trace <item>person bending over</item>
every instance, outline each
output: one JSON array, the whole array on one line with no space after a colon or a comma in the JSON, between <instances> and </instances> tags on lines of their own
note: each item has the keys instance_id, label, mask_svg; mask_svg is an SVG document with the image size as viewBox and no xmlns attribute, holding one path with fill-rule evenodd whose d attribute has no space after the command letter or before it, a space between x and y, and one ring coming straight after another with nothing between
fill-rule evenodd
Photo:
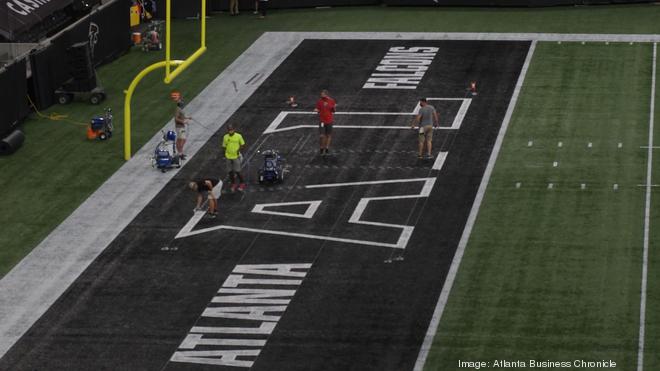
<instances>
[{"instance_id":1,"label":"person bending over","mask_svg":"<svg viewBox=\"0 0 660 371\"><path fill-rule=\"evenodd\" d=\"M197 193L196 204L195 211L201 211L204 199L208 199L208 207L207 212L210 217L217 217L217 201L220 197L223 183L219 178L209 177L190 181L188 185L190 189Z\"/></svg>"}]
</instances>

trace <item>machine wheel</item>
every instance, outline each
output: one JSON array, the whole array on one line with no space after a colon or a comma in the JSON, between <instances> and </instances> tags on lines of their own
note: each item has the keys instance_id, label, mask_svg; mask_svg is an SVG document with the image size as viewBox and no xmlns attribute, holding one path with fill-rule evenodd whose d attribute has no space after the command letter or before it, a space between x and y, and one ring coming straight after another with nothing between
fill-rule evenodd
<instances>
[{"instance_id":1,"label":"machine wheel","mask_svg":"<svg viewBox=\"0 0 660 371\"><path fill-rule=\"evenodd\" d=\"M104 132L103 132L99 134L98 138L103 141L104 139L105 141L108 137L106 133Z\"/></svg>"},{"instance_id":2,"label":"machine wheel","mask_svg":"<svg viewBox=\"0 0 660 371\"><path fill-rule=\"evenodd\" d=\"M63 93L59 93L57 96L57 100L59 104L64 105L70 103L73 97L71 94Z\"/></svg>"},{"instance_id":3,"label":"machine wheel","mask_svg":"<svg viewBox=\"0 0 660 371\"><path fill-rule=\"evenodd\" d=\"M165 167L164 169L163 167L161 170L162 173L165 173L166 171Z\"/></svg>"},{"instance_id":4,"label":"machine wheel","mask_svg":"<svg viewBox=\"0 0 660 371\"><path fill-rule=\"evenodd\" d=\"M91 104L96 105L100 104L103 99L103 95L99 93L95 93L90 96L89 100Z\"/></svg>"}]
</instances>

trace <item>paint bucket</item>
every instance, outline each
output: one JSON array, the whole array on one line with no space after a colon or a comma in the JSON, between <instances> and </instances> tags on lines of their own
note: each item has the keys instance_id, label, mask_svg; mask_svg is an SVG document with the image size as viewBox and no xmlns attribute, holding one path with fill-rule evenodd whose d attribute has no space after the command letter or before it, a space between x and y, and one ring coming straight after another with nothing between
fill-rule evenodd
<instances>
[{"instance_id":1,"label":"paint bucket","mask_svg":"<svg viewBox=\"0 0 660 371\"><path fill-rule=\"evenodd\" d=\"M142 40L142 34L139 32L136 32L132 33L132 40L135 46L141 44Z\"/></svg>"}]
</instances>

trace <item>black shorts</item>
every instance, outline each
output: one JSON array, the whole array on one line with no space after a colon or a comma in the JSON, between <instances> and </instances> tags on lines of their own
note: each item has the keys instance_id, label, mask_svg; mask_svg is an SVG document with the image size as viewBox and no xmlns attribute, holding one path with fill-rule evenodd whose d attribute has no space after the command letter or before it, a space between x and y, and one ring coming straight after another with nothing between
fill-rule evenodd
<instances>
[{"instance_id":1,"label":"black shorts","mask_svg":"<svg viewBox=\"0 0 660 371\"><path fill-rule=\"evenodd\" d=\"M320 135L331 135L332 133L332 129L333 125L331 124L325 124L321 122L319 124L319 131Z\"/></svg>"}]
</instances>

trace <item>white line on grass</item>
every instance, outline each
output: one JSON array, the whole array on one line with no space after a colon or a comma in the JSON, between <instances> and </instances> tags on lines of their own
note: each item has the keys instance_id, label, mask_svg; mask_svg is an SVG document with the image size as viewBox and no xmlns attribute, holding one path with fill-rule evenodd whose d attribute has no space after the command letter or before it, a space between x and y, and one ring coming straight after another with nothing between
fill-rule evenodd
<instances>
[{"instance_id":1,"label":"white line on grass","mask_svg":"<svg viewBox=\"0 0 660 371\"><path fill-rule=\"evenodd\" d=\"M414 366L414 371L422 371L430 350L437 329L444 310L464 253L490 178L492 172L511 118L536 46L537 41L532 41L517 82L490 157L467 221L442 290L433 314L416 362Z\"/></svg>"},{"instance_id":2,"label":"white line on grass","mask_svg":"<svg viewBox=\"0 0 660 371\"><path fill-rule=\"evenodd\" d=\"M644 231L642 276L640 306L640 320L638 350L637 371L643 371L644 367L645 328L648 265L650 221L651 192L652 182L652 167L653 145L654 116L655 102L656 68L657 44L653 43L653 61L651 87L650 114L649 123L649 138L647 156L647 174L645 204Z\"/></svg>"},{"instance_id":3,"label":"white line on grass","mask_svg":"<svg viewBox=\"0 0 660 371\"><path fill-rule=\"evenodd\" d=\"M518 41L537 41L556 42L560 43L565 42L626 42L630 43L637 42L660 42L660 35L656 34L575 34L553 33L485 33L453 32L405 32L399 33L393 32L277 32L271 33L283 34L287 37L305 39L352 39L375 40L461 40Z\"/></svg>"}]
</instances>

